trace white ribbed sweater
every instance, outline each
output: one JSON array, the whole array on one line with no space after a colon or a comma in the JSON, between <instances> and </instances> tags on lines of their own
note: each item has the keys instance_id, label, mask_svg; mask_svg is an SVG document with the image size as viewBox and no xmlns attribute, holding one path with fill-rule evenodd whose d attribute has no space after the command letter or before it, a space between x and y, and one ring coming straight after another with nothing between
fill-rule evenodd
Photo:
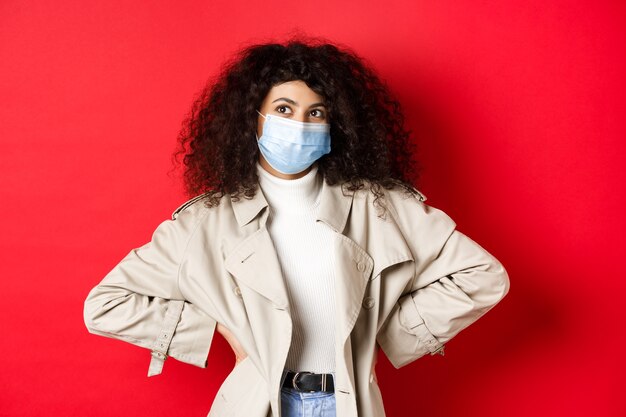
<instances>
[{"instance_id":1,"label":"white ribbed sweater","mask_svg":"<svg viewBox=\"0 0 626 417\"><path fill-rule=\"evenodd\" d=\"M335 305L333 233L328 226L315 220L318 212L323 178L318 173L317 164L313 165L309 173L300 178L289 180L274 176L257 163L260 187L270 206L270 211L267 222L268 230L273 241L282 270L288 294L293 324L292 341L285 367L295 371L307 371L319 373L335 372Z\"/></svg>"}]
</instances>

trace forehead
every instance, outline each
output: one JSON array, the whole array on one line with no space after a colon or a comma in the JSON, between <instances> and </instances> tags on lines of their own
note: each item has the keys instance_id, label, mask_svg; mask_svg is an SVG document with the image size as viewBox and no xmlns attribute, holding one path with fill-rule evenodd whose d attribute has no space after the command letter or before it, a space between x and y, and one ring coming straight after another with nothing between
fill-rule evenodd
<instances>
[{"instance_id":1,"label":"forehead","mask_svg":"<svg viewBox=\"0 0 626 417\"><path fill-rule=\"evenodd\" d=\"M316 93L307 86L305 82L298 80L294 81L289 81L273 86L268 93L264 101L267 102L271 102L282 97L288 98L295 101L301 105L308 103L323 102L323 97Z\"/></svg>"}]
</instances>

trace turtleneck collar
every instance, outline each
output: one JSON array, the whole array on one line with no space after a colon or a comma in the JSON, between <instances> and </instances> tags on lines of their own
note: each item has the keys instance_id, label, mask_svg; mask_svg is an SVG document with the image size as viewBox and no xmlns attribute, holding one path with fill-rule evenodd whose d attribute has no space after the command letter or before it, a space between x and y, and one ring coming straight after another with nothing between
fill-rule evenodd
<instances>
[{"instance_id":1,"label":"turtleneck collar","mask_svg":"<svg viewBox=\"0 0 626 417\"><path fill-rule=\"evenodd\" d=\"M318 173L317 163L314 163L309 172L302 177L295 179L285 179L275 176L266 170L257 162L257 170L259 178L259 184L270 206L274 211L287 212L302 212L315 209L319 205L320 201L323 178Z\"/></svg>"}]
</instances>

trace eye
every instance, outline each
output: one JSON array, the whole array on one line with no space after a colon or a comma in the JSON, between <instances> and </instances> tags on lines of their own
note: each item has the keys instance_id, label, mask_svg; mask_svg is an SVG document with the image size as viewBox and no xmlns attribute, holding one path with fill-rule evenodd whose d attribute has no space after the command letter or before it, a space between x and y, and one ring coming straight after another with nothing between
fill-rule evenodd
<instances>
[{"instance_id":1,"label":"eye","mask_svg":"<svg viewBox=\"0 0 626 417\"><path fill-rule=\"evenodd\" d=\"M279 113L288 114L292 113L292 111L290 107L285 105L281 105L281 106L276 107L275 111Z\"/></svg>"},{"instance_id":2,"label":"eye","mask_svg":"<svg viewBox=\"0 0 626 417\"><path fill-rule=\"evenodd\" d=\"M310 113L312 117L319 118L325 118L325 112L320 109L312 109Z\"/></svg>"}]
</instances>

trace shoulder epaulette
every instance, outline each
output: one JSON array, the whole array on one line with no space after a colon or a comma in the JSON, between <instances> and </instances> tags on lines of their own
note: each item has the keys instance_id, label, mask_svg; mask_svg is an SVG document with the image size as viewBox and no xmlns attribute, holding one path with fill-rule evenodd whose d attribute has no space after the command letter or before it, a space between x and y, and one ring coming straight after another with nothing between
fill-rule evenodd
<instances>
[{"instance_id":1,"label":"shoulder epaulette","mask_svg":"<svg viewBox=\"0 0 626 417\"><path fill-rule=\"evenodd\" d=\"M208 193L203 193L188 200L178 207L172 214L172 220L175 220L179 213L184 210L191 205L205 197Z\"/></svg>"},{"instance_id":2,"label":"shoulder epaulette","mask_svg":"<svg viewBox=\"0 0 626 417\"><path fill-rule=\"evenodd\" d=\"M422 201L422 202L427 200L427 198L424 193L423 193L416 188L414 186L413 189L417 194L416 198L420 201Z\"/></svg>"}]
</instances>

